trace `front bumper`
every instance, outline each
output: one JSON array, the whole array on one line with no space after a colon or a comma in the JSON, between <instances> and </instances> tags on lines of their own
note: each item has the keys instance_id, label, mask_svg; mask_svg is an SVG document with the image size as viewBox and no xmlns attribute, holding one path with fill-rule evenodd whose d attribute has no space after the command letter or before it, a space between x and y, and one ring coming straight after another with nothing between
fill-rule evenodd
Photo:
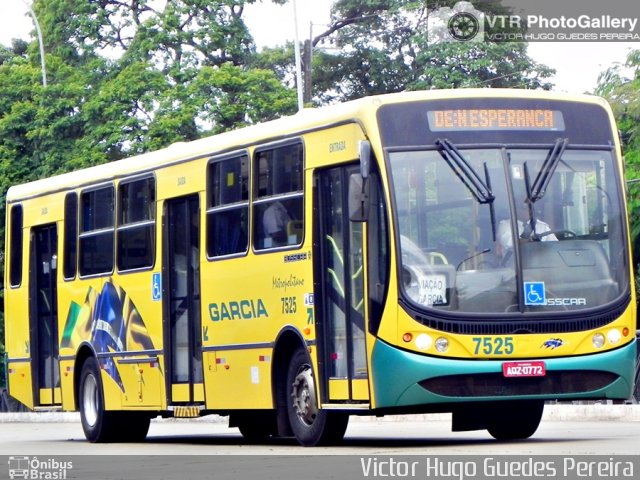
<instances>
[{"instance_id":1,"label":"front bumper","mask_svg":"<svg viewBox=\"0 0 640 480\"><path fill-rule=\"evenodd\" d=\"M375 408L407 407L441 403L525 399L564 400L593 399L627 399L631 396L634 382L636 355L636 340L614 350L586 355L564 357L542 358L546 366L546 375L542 377L505 378L502 373L502 364L510 358L485 360L447 359L413 353L399 349L377 339L372 352L372 375Z\"/></svg>"}]
</instances>

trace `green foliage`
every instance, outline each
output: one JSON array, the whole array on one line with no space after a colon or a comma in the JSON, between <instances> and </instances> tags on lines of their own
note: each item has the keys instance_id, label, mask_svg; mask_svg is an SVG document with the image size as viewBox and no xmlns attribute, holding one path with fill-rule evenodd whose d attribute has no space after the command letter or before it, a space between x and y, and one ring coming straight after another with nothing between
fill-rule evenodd
<instances>
[{"instance_id":1,"label":"green foliage","mask_svg":"<svg viewBox=\"0 0 640 480\"><path fill-rule=\"evenodd\" d=\"M640 49L629 52L625 65L615 64L600 75L598 86L595 93L604 97L609 101L618 125L625 159L626 170L625 175L628 184L629 212L632 240L634 248L634 267L637 268L640 260L640 121Z\"/></svg>"},{"instance_id":2,"label":"green foliage","mask_svg":"<svg viewBox=\"0 0 640 480\"><path fill-rule=\"evenodd\" d=\"M554 72L549 68L533 61L527 54L526 43L454 42L429 42L428 17L436 8L447 6L451 8L457 1L379 0L337 0L332 8L332 21L326 31L316 35L312 42L315 46L313 54L313 93L315 102L320 104L357 98L367 95L419 89L472 87L542 88L549 89L552 85L546 81ZM504 8L497 3L482 2L480 6L483 11L504 12ZM267 51L268 59L274 58L274 52ZM291 69L285 73L291 77Z\"/></svg>"},{"instance_id":3,"label":"green foliage","mask_svg":"<svg viewBox=\"0 0 640 480\"><path fill-rule=\"evenodd\" d=\"M271 71L259 69L246 70L228 63L219 68L203 67L198 74L190 88L190 97L200 113L197 117L201 122L212 125L212 131L216 133L255 123L260 120L270 120L276 118L284 113L290 114L295 111L296 103L296 96L294 91L282 89L282 85Z\"/></svg>"}]
</instances>

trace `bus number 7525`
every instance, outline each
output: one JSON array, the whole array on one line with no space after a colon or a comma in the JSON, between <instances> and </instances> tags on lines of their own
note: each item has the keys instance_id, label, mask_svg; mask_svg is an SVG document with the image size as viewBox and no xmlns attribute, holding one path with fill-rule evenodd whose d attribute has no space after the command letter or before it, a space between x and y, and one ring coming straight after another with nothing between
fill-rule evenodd
<instances>
[{"instance_id":1,"label":"bus number 7525","mask_svg":"<svg viewBox=\"0 0 640 480\"><path fill-rule=\"evenodd\" d=\"M477 355L481 353L485 355L509 355L514 353L514 348L513 337L473 337L473 341L475 345L474 354Z\"/></svg>"}]
</instances>

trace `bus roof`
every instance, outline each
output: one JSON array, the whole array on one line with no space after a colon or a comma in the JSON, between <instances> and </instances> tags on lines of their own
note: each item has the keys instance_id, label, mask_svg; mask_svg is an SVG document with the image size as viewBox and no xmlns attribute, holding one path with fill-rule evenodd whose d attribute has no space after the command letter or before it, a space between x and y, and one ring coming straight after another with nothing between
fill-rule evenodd
<instances>
[{"instance_id":1,"label":"bus roof","mask_svg":"<svg viewBox=\"0 0 640 480\"><path fill-rule=\"evenodd\" d=\"M162 149L91 167L10 187L6 196L7 202L11 203L53 192L76 188L76 186L109 181L118 178L155 170L182 160L206 157L280 139L327 126L357 120L366 125L367 120L381 105L426 100L464 98L536 98L595 103L606 106L606 102L599 97L587 95L578 95L536 90L506 89L452 89L406 92L367 97L326 107L305 109L291 116L219 134L188 142L178 142Z\"/></svg>"}]
</instances>

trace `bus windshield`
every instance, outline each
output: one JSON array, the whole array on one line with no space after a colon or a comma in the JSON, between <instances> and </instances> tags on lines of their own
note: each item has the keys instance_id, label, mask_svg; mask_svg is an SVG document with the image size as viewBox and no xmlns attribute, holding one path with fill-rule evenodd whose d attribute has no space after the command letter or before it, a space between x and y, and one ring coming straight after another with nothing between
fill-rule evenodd
<instances>
[{"instance_id":1,"label":"bus windshield","mask_svg":"<svg viewBox=\"0 0 640 480\"><path fill-rule=\"evenodd\" d=\"M460 312L492 314L558 311L593 309L611 302L627 291L628 260L625 255L624 226L618 182L614 172L612 151L606 147L573 147L565 142L561 152L556 145L487 147L458 147L454 148L490 191L484 201L469 188L464 177L446 160L441 148L389 151L401 260L401 283L405 297L414 307Z\"/></svg>"}]
</instances>

